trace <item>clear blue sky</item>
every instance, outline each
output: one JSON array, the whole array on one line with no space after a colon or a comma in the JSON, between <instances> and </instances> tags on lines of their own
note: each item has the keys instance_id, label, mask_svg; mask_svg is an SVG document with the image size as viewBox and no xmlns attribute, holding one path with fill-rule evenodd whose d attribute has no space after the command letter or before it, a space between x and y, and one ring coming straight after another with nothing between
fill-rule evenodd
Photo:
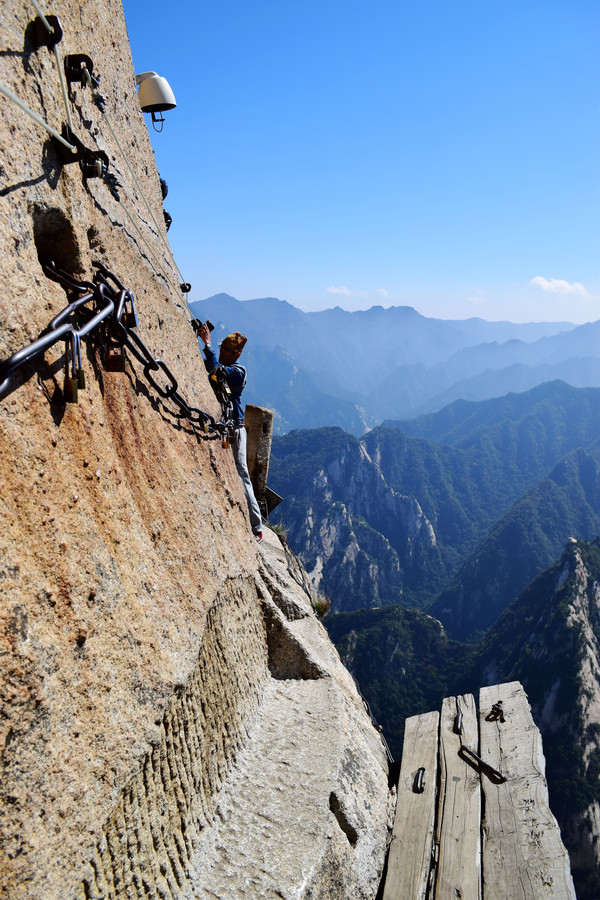
<instances>
[{"instance_id":1,"label":"clear blue sky","mask_svg":"<svg viewBox=\"0 0 600 900\"><path fill-rule=\"evenodd\" d=\"M338 305L350 309L409 304L428 317L459 318L475 315L488 319L586 321L600 319L600 4L595 0L460 0L454 4L437 0L319 0L191 3L187 0L123 0L136 72L154 70L167 78L178 100L160 135L149 129L159 169L170 186L165 206L174 217L169 236L180 270L193 286L192 301L224 290L241 300L274 295L308 311Z\"/></svg>"}]
</instances>

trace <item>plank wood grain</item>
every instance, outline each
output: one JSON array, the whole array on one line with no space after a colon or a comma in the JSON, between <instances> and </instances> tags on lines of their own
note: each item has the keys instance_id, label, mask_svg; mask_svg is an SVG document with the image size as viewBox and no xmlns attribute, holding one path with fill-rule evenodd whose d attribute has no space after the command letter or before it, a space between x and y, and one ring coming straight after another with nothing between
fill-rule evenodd
<instances>
[{"instance_id":1,"label":"plank wood grain","mask_svg":"<svg viewBox=\"0 0 600 900\"><path fill-rule=\"evenodd\" d=\"M558 825L549 807L541 736L533 721L527 697L519 681L481 689L479 698L480 712L480 756L485 762L501 772L507 780L501 783L482 772L485 815L483 821L483 896L488 900L575 900L568 856L562 843ZM493 708L500 701L502 705L502 716L493 714Z\"/></svg>"},{"instance_id":2,"label":"plank wood grain","mask_svg":"<svg viewBox=\"0 0 600 900\"><path fill-rule=\"evenodd\" d=\"M437 771L439 713L437 711L409 718L406 723L401 766L398 784L397 806L392 839L388 860L388 867L383 900L425 900L430 871L433 846ZM422 793L415 792L415 781L419 768L425 768Z\"/></svg>"},{"instance_id":3,"label":"plank wood grain","mask_svg":"<svg viewBox=\"0 0 600 900\"><path fill-rule=\"evenodd\" d=\"M462 743L478 752L478 723L475 701L473 695L464 695L457 698L448 698L443 701L440 723L439 756L439 785L436 842L438 849L438 858L435 881L435 900L481 900L481 801L479 772L460 753ZM460 713L461 733L456 731L457 717Z\"/></svg>"}]
</instances>

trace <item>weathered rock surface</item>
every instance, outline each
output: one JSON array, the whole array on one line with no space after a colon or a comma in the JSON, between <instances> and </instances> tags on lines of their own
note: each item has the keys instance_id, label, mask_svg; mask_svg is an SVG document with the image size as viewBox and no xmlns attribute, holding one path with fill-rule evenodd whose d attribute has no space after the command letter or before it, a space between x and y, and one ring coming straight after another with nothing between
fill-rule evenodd
<instances>
[{"instance_id":1,"label":"weathered rock surface","mask_svg":"<svg viewBox=\"0 0 600 900\"><path fill-rule=\"evenodd\" d=\"M374 897L385 851L387 788L385 754L352 684L302 591L290 577L275 538L257 548L250 532L244 498L231 455L213 435L199 432L158 394L130 355L124 373L105 371L103 343L96 333L82 343L86 384L76 405L63 397L64 342L14 373L0 403L0 753L2 769L0 823L0 896L13 900L128 897ZM66 291L46 277L41 266L51 260L79 279L92 279L94 262L102 262L134 292L141 339L174 374L183 399L216 415L217 410L178 287L180 278L164 232L159 180L145 123L138 105L122 7L116 0L95 0L75 5L57 0L44 11L59 16L64 34L58 54L88 53L106 99L106 116L94 105L90 89L75 83L68 88L73 130L87 148L105 151L121 185L119 202L101 178L84 179L78 163L62 165L48 135L11 102L0 97L0 361L37 337L68 302ZM31 45L33 6L24 0L3 3L0 82L58 131L66 117L54 53Z\"/></svg>"}]
</instances>

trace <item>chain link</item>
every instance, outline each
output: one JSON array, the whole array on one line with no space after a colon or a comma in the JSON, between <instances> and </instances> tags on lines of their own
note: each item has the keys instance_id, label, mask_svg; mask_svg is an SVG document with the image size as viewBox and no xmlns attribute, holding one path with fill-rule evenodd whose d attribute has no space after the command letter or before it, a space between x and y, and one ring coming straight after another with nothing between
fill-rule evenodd
<instances>
[{"instance_id":1,"label":"chain link","mask_svg":"<svg viewBox=\"0 0 600 900\"><path fill-rule=\"evenodd\" d=\"M98 330L113 364L117 356L120 370L125 366L125 347L142 366L144 376L151 387L163 400L172 402L177 409L176 415L187 420L206 434L210 432L226 437L232 434L231 397L220 380L214 390L223 410L220 422L199 407L189 405L180 393L177 379L163 360L154 356L141 338L134 330L138 325L133 293L125 287L118 277L102 264L95 264L96 270L92 281L78 281L51 263L43 267L46 276L62 285L69 293L77 295L64 309L53 318L37 339L0 363L0 400L8 389L12 373L29 363L59 341L65 340L65 399L69 402L77 402L77 385L82 388L85 382L81 359L81 339Z\"/></svg>"}]
</instances>

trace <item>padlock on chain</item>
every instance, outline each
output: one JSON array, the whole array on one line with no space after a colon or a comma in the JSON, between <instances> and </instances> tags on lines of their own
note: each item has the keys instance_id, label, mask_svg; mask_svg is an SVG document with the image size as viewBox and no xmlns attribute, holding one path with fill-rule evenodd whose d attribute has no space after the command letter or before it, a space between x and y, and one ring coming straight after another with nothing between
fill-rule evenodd
<instances>
[{"instance_id":1,"label":"padlock on chain","mask_svg":"<svg viewBox=\"0 0 600 900\"><path fill-rule=\"evenodd\" d=\"M124 348L118 348L116 349L108 349L105 362L105 370L112 372L125 372L125 366L126 358Z\"/></svg>"},{"instance_id":2,"label":"padlock on chain","mask_svg":"<svg viewBox=\"0 0 600 900\"><path fill-rule=\"evenodd\" d=\"M72 333L70 340L65 342L65 377L63 391L63 395L66 403L78 403L79 371L81 366L80 347L79 337L76 333Z\"/></svg>"},{"instance_id":3,"label":"padlock on chain","mask_svg":"<svg viewBox=\"0 0 600 900\"><path fill-rule=\"evenodd\" d=\"M139 323L137 316L134 310L132 311L125 311L122 316L121 321L124 326L129 329L136 328L138 327Z\"/></svg>"},{"instance_id":4,"label":"padlock on chain","mask_svg":"<svg viewBox=\"0 0 600 900\"><path fill-rule=\"evenodd\" d=\"M63 392L65 402L70 403L78 403L78 395L79 379L76 377L67 376L65 378Z\"/></svg>"}]
</instances>

